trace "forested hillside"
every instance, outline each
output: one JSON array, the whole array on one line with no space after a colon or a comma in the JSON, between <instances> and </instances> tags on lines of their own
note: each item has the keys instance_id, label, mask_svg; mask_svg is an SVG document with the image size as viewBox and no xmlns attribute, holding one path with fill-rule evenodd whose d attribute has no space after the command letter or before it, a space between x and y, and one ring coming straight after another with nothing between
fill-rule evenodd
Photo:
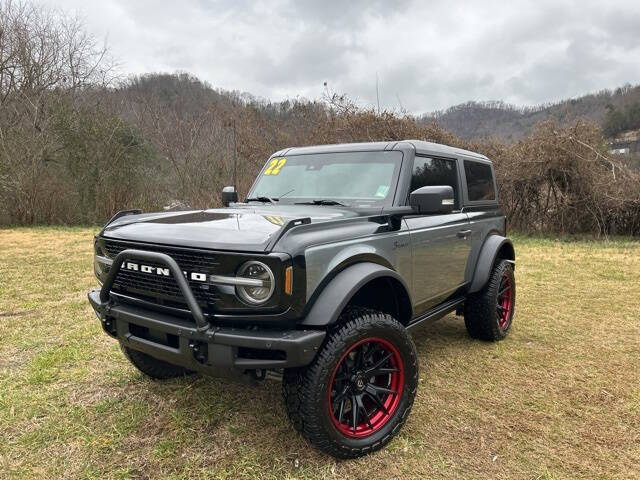
<instances>
[{"instance_id":1,"label":"forested hillside","mask_svg":"<svg viewBox=\"0 0 640 480\"><path fill-rule=\"evenodd\" d=\"M640 128L640 85L634 86L627 85L611 91L606 90L553 104L543 105L535 107L521 108L498 101L494 102L470 102L454 106L444 110L421 116L419 121L427 123L435 122L440 126L463 138L475 138L496 137L506 141L517 141L531 132L535 125L543 121L552 121L562 124L571 124L579 120L586 120L601 126L608 137L614 137L621 132L628 129Z\"/></svg>"},{"instance_id":2,"label":"forested hillside","mask_svg":"<svg viewBox=\"0 0 640 480\"><path fill-rule=\"evenodd\" d=\"M458 136L447 131L456 129L442 121L448 115L418 121L412 116L360 108L343 95L327 93L323 99L271 102L235 92L221 91L186 73L169 74L155 73L134 77L117 74L107 49L100 46L77 19L25 3L0 3L0 225L67 224L100 224L120 209L137 207L149 211L169 206L207 208L219 206L220 190L232 180L232 139L234 124L237 138L239 195L243 195L270 154L286 146L381 140L424 139L479 151L495 160L500 198L513 227L528 231L640 234L640 175L609 156L600 128L593 122L577 120L579 112L592 112L588 104L617 104L639 92L638 87L558 104L553 122L539 112L521 112L500 104L468 109L478 114L471 123L486 126L488 136L497 137L508 129L516 143L492 139L466 139L483 133L469 130ZM514 133L519 122L525 122L531 132L516 137ZM482 121L484 109L494 115L491 122ZM449 114L464 117L464 108Z\"/></svg>"}]
</instances>

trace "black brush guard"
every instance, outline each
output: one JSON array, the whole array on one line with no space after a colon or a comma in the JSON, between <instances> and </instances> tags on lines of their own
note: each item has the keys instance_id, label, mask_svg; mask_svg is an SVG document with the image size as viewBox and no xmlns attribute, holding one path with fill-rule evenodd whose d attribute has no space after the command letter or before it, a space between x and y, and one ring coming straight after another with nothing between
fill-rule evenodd
<instances>
[{"instance_id":1,"label":"black brush guard","mask_svg":"<svg viewBox=\"0 0 640 480\"><path fill-rule=\"evenodd\" d=\"M130 249L126 249L119 253L114 259L110 270L100 292L100 300L104 302L108 301L110 297L110 292L117 275L122 265L125 260L137 260L160 263L166 265L169 269L181 292L191 312L197 326L197 330L201 332L210 328L210 324L205 318L200 307L195 298L192 291L179 266L169 255L163 253Z\"/></svg>"},{"instance_id":2,"label":"black brush guard","mask_svg":"<svg viewBox=\"0 0 640 480\"><path fill-rule=\"evenodd\" d=\"M260 370L298 367L306 365L312 361L326 334L323 330L286 330L233 328L214 326L208 322L178 264L171 256L163 253L131 249L127 249L119 253L114 259L109 272L100 290L91 290L87 296L101 322L105 332L120 341L123 346L146 353L155 358L190 369L212 374L244 373L249 370ZM162 264L168 267L190 310L195 324L184 319L132 305L117 302L110 294L114 282L125 260L137 260Z\"/></svg>"}]
</instances>

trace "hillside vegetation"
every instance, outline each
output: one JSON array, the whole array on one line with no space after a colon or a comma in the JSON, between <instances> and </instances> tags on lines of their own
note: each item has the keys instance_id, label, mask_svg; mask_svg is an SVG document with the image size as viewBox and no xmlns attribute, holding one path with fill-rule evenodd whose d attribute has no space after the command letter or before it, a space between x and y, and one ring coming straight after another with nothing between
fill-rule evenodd
<instances>
[{"instance_id":1,"label":"hillside vegetation","mask_svg":"<svg viewBox=\"0 0 640 480\"><path fill-rule=\"evenodd\" d=\"M115 77L108 51L97 43L77 19L25 3L0 2L0 225L75 224L101 224L118 210L137 207L149 211L172 205L195 208L219 207L220 190L232 180L233 130L237 135L239 193L243 195L270 154L287 146L382 140L423 139L470 149L489 155L496 165L500 198L513 227L523 231L639 235L640 231L640 174L608 156L601 130L595 124L568 116L536 124L530 133L514 144L493 139L470 140L458 137L436 123L420 121L409 115L359 108L345 96L329 93L319 100L264 101L236 92L219 91L187 73L167 74L154 73L130 78Z\"/></svg>"},{"instance_id":2,"label":"hillside vegetation","mask_svg":"<svg viewBox=\"0 0 640 480\"><path fill-rule=\"evenodd\" d=\"M601 127L607 137L614 137L622 131L640 128L640 86L625 85L612 91L606 90L555 103L531 107L519 107L499 101L489 102L469 102L421 116L419 121L425 123L434 122L455 135L465 139L493 137L509 142L521 140L531 133L537 124L548 121L565 125L573 124L579 120L591 122Z\"/></svg>"}]
</instances>

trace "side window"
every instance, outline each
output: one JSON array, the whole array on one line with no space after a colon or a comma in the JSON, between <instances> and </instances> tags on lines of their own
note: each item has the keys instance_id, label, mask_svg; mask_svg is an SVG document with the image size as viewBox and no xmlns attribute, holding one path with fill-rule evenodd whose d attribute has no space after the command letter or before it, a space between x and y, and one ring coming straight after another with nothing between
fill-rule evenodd
<instances>
[{"instance_id":1,"label":"side window","mask_svg":"<svg viewBox=\"0 0 640 480\"><path fill-rule=\"evenodd\" d=\"M455 203L454 209L459 209L458 181L457 168L456 160L448 160L415 156L414 161L411 182L410 192L425 186L439 186L448 185L452 187L454 191Z\"/></svg>"},{"instance_id":2,"label":"side window","mask_svg":"<svg viewBox=\"0 0 640 480\"><path fill-rule=\"evenodd\" d=\"M490 166L486 164L472 161L465 160L464 165L469 201L496 200L492 171Z\"/></svg>"}]
</instances>

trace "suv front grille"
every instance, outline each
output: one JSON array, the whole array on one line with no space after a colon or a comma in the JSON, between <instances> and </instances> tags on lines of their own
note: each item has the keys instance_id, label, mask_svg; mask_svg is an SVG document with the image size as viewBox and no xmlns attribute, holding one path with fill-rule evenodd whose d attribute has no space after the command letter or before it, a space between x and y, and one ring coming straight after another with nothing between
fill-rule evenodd
<instances>
[{"instance_id":1,"label":"suv front grille","mask_svg":"<svg viewBox=\"0 0 640 480\"><path fill-rule=\"evenodd\" d=\"M170 277L162 277L130 271L120 270L115 280L112 288L115 292L137 296L148 297L156 301L161 304L169 306L176 306L180 308L186 308L186 303L174 279ZM210 285L205 285L194 282L189 282L193 293L198 303L203 307L208 308L213 306L218 298Z\"/></svg>"},{"instance_id":2,"label":"suv front grille","mask_svg":"<svg viewBox=\"0 0 640 480\"><path fill-rule=\"evenodd\" d=\"M173 258L183 270L187 271L210 272L218 266L217 255L209 252L195 251L191 251L184 249L179 249L168 247L146 245L142 246L134 243L122 242L104 241L104 248L110 258L114 258L122 251L126 249L139 249L147 251L153 251L167 254Z\"/></svg>"},{"instance_id":3,"label":"suv front grille","mask_svg":"<svg viewBox=\"0 0 640 480\"><path fill-rule=\"evenodd\" d=\"M115 279L112 290L117 293L139 298L162 305L185 309L187 305L178 286L173 277L166 277L148 273L121 269ZM125 249L137 249L164 253L172 257L183 271L213 274L219 265L215 254L209 252L193 251L168 247L155 246L105 240L102 244L103 250L111 259ZM210 310L220 298L213 286L200 282L188 281L197 302L205 309ZM166 266L159 263L144 261L145 265L162 267Z\"/></svg>"}]
</instances>

